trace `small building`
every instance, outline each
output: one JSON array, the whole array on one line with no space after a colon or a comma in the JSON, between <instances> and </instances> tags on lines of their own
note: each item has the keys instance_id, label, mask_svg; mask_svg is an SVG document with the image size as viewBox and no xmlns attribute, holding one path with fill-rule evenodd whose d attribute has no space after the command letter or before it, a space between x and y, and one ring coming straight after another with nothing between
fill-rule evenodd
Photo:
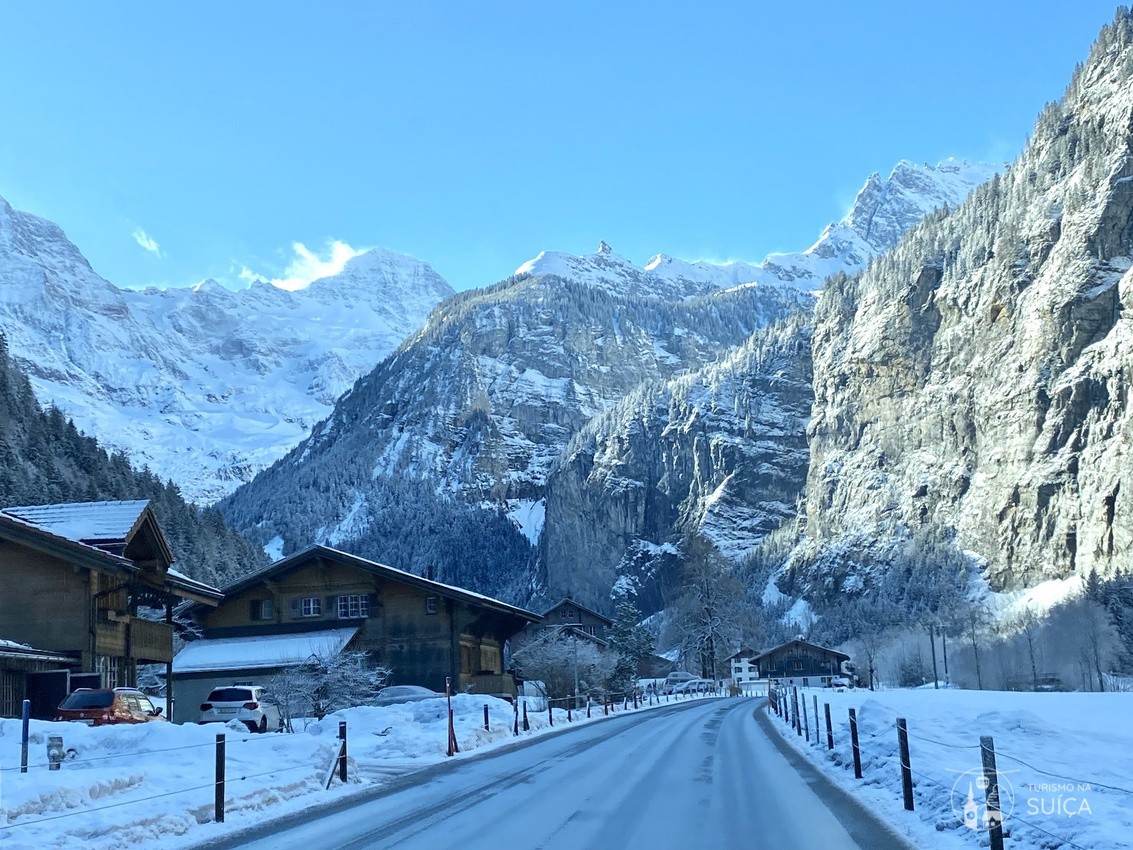
<instances>
[{"instance_id":1,"label":"small building","mask_svg":"<svg viewBox=\"0 0 1133 850\"><path fill-rule=\"evenodd\" d=\"M743 648L729 657L727 661L730 676L732 683L742 690L743 685L760 681L759 668L754 659L760 654L748 648Z\"/></svg>"},{"instance_id":2,"label":"small building","mask_svg":"<svg viewBox=\"0 0 1133 850\"><path fill-rule=\"evenodd\" d=\"M136 686L138 665L172 663L173 653L172 607L187 599L206 608L217 604L221 593L172 569L173 557L148 500L57 504L0 509L0 576L13 591L0 600L0 693L0 714L17 717L23 698L31 700L33 717L50 718L63 697L78 685Z\"/></svg>"},{"instance_id":3,"label":"small building","mask_svg":"<svg viewBox=\"0 0 1133 850\"><path fill-rule=\"evenodd\" d=\"M544 639L548 629L558 629L591 641L603 647L608 646L607 631L614 624L611 619L582 605L567 597L549 608L543 613L540 621L529 623L512 642L513 650L536 639Z\"/></svg>"},{"instance_id":4,"label":"small building","mask_svg":"<svg viewBox=\"0 0 1133 850\"><path fill-rule=\"evenodd\" d=\"M747 668L755 667L759 679L773 679L786 686L815 687L826 685L834 678L844 675L842 665L850 660L850 655L797 638L793 640L755 655L748 661Z\"/></svg>"},{"instance_id":5,"label":"small building","mask_svg":"<svg viewBox=\"0 0 1133 850\"><path fill-rule=\"evenodd\" d=\"M435 581L318 544L290 556L223 588L224 600L215 608L195 604L186 609L201 628L202 638L188 644L174 659L173 676L182 699L174 709L174 720L196 721L199 705L214 687L239 683L261 683L283 670L306 663L313 655L320 658L348 651L369 652L372 662L392 669L390 684L415 684L443 692L447 676L455 690L512 697L517 693L513 677L503 671L505 643L523 627L540 619L538 615L486 596Z\"/></svg>"}]
</instances>

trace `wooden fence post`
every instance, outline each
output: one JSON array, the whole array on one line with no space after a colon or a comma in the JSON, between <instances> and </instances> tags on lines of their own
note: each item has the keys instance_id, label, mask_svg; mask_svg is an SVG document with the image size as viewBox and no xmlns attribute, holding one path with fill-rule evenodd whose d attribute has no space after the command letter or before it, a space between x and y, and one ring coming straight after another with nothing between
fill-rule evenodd
<instances>
[{"instance_id":1,"label":"wooden fence post","mask_svg":"<svg viewBox=\"0 0 1133 850\"><path fill-rule=\"evenodd\" d=\"M834 750L834 740L832 728L831 712L829 703L824 703L825 723L826 729L828 750Z\"/></svg>"},{"instance_id":2,"label":"wooden fence post","mask_svg":"<svg viewBox=\"0 0 1133 850\"><path fill-rule=\"evenodd\" d=\"M813 702L815 722L815 743L817 746L820 742L820 729L818 721L819 716L817 695L813 695Z\"/></svg>"},{"instance_id":3,"label":"wooden fence post","mask_svg":"<svg viewBox=\"0 0 1133 850\"><path fill-rule=\"evenodd\" d=\"M484 727L485 731L490 731L489 714L489 707L486 703L483 707Z\"/></svg>"},{"instance_id":4,"label":"wooden fence post","mask_svg":"<svg viewBox=\"0 0 1133 850\"><path fill-rule=\"evenodd\" d=\"M983 774L986 784L986 799L987 811L986 815L988 830L990 850L1004 850L1004 842L1002 826L1002 816L994 747L992 736L980 736Z\"/></svg>"},{"instance_id":5,"label":"wooden fence post","mask_svg":"<svg viewBox=\"0 0 1133 850\"><path fill-rule=\"evenodd\" d=\"M804 694L802 701L802 713L801 715L805 733L803 736L805 741L809 742L809 720ZM817 735L817 713L815 716L816 733Z\"/></svg>"},{"instance_id":6,"label":"wooden fence post","mask_svg":"<svg viewBox=\"0 0 1133 850\"><path fill-rule=\"evenodd\" d=\"M855 778L860 780L862 777L861 757L860 753L856 712L855 708L849 708L849 720L853 755Z\"/></svg>"},{"instance_id":7,"label":"wooden fence post","mask_svg":"<svg viewBox=\"0 0 1133 850\"><path fill-rule=\"evenodd\" d=\"M523 704L523 731L530 731L530 726L528 718L527 709L526 699L524 697Z\"/></svg>"},{"instance_id":8,"label":"wooden fence post","mask_svg":"<svg viewBox=\"0 0 1133 850\"><path fill-rule=\"evenodd\" d=\"M914 811L913 786L906 718L898 718L897 722L904 808L908 811Z\"/></svg>"}]
</instances>

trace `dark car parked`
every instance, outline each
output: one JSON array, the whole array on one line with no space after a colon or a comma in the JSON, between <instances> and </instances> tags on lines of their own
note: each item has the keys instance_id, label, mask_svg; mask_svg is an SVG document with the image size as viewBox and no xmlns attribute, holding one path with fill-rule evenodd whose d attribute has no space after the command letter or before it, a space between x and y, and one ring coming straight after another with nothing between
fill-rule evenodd
<instances>
[{"instance_id":1,"label":"dark car parked","mask_svg":"<svg viewBox=\"0 0 1133 850\"><path fill-rule=\"evenodd\" d=\"M80 688L71 694L58 706L56 720L80 722L92 726L139 723L168 720L162 714L162 708L154 706L148 696L133 688L97 689Z\"/></svg>"}]
</instances>

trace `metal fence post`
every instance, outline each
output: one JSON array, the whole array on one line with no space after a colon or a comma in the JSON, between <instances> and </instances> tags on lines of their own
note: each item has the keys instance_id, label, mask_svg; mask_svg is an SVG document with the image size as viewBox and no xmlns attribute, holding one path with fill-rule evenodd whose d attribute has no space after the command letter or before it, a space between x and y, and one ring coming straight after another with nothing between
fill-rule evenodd
<instances>
[{"instance_id":1,"label":"metal fence post","mask_svg":"<svg viewBox=\"0 0 1133 850\"><path fill-rule=\"evenodd\" d=\"M990 736L980 736L983 775L986 782L987 821L990 850L1003 850L1004 844L1002 825L1002 818L993 738Z\"/></svg>"},{"instance_id":2,"label":"metal fence post","mask_svg":"<svg viewBox=\"0 0 1133 850\"><path fill-rule=\"evenodd\" d=\"M829 703L824 703L825 721L827 740L827 745L829 750L834 750L834 740L832 728L831 711Z\"/></svg>"},{"instance_id":3,"label":"metal fence post","mask_svg":"<svg viewBox=\"0 0 1133 850\"><path fill-rule=\"evenodd\" d=\"M347 725L345 721L339 721L339 728L340 749L339 760L339 776L340 780L344 785L347 781Z\"/></svg>"},{"instance_id":4,"label":"metal fence post","mask_svg":"<svg viewBox=\"0 0 1133 850\"><path fill-rule=\"evenodd\" d=\"M225 734L216 734L215 745L215 776L214 799L214 820L218 823L223 823L225 818L224 806L225 788Z\"/></svg>"},{"instance_id":5,"label":"metal fence post","mask_svg":"<svg viewBox=\"0 0 1133 850\"><path fill-rule=\"evenodd\" d=\"M486 703L483 707L484 725L485 731L490 731L489 716L489 707Z\"/></svg>"},{"instance_id":6,"label":"metal fence post","mask_svg":"<svg viewBox=\"0 0 1133 850\"><path fill-rule=\"evenodd\" d=\"M862 772L856 711L853 707L848 710L853 755L855 778L861 780L863 776Z\"/></svg>"},{"instance_id":7,"label":"metal fence post","mask_svg":"<svg viewBox=\"0 0 1133 850\"><path fill-rule=\"evenodd\" d=\"M29 735L30 711L30 700L24 699L22 703L22 726L21 749L21 764L20 773L28 773L28 757Z\"/></svg>"},{"instance_id":8,"label":"metal fence post","mask_svg":"<svg viewBox=\"0 0 1133 850\"><path fill-rule=\"evenodd\" d=\"M901 767L902 785L904 808L908 811L914 811L913 786L906 718L897 718L897 724Z\"/></svg>"}]
</instances>

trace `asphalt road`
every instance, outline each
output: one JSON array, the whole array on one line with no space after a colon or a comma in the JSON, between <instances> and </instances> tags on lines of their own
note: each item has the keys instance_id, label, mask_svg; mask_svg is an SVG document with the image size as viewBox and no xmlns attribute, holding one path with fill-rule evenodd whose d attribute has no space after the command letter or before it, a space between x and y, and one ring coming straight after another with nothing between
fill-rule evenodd
<instances>
[{"instance_id":1,"label":"asphalt road","mask_svg":"<svg viewBox=\"0 0 1133 850\"><path fill-rule=\"evenodd\" d=\"M258 850L490 850L738 850L742 848L887 850L904 846L813 771L798 770L752 716L762 701L730 699L699 702L595 723L509 751L453 765L375 799L302 821L263 826L258 834L217 846Z\"/></svg>"}]
</instances>

